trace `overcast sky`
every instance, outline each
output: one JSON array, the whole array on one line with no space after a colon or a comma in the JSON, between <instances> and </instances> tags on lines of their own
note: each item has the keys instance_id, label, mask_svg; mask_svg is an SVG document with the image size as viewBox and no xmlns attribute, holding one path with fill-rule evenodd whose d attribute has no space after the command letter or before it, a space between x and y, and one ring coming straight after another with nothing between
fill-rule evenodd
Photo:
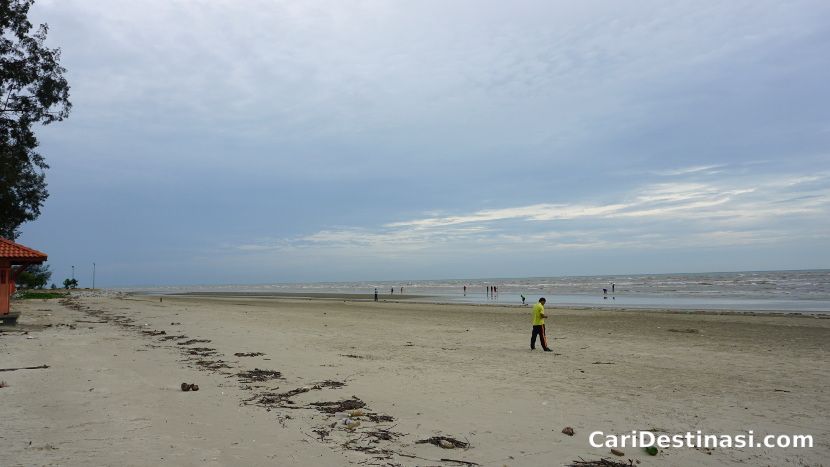
<instances>
[{"instance_id":1,"label":"overcast sky","mask_svg":"<svg viewBox=\"0 0 830 467\"><path fill-rule=\"evenodd\" d=\"M69 120L40 129L41 149L51 166L47 176L51 195L39 220L25 225L19 241L48 253L56 284L70 275L73 264L82 286L90 285L92 262L97 264L97 286L421 279L815 268L830 267L830 5L827 1L629 1L623 2L467 1L37 0L31 20L50 24L48 44L62 49L74 106Z\"/></svg>"}]
</instances>

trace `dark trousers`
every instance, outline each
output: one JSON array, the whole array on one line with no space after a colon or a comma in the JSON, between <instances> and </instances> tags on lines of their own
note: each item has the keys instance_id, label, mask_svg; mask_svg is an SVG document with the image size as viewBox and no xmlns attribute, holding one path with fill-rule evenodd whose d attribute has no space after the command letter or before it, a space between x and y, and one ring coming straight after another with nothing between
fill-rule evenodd
<instances>
[{"instance_id":1,"label":"dark trousers","mask_svg":"<svg viewBox=\"0 0 830 467\"><path fill-rule=\"evenodd\" d=\"M542 347L545 351L549 349L546 338L545 331L545 325L533 325L532 335L531 339L530 344L531 349L535 349L535 345L537 336L539 336Z\"/></svg>"}]
</instances>

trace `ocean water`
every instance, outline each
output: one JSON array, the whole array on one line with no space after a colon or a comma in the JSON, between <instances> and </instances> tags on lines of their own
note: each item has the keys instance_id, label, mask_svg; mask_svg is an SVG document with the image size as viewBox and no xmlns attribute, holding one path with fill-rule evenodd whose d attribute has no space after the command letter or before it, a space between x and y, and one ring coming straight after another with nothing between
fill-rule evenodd
<instances>
[{"instance_id":1,"label":"ocean water","mask_svg":"<svg viewBox=\"0 0 830 467\"><path fill-rule=\"evenodd\" d=\"M699 310L763 311L830 313L830 269L819 270L618 275L463 279L437 280L286 283L251 285L222 285L175 287L158 287L142 290L153 293L213 292L283 293L322 293L363 294L372 293L376 287L382 298L394 298L400 295L402 286L405 295L423 295L423 301L514 304L521 304L521 294L530 304L545 296L548 306L570 306ZM498 292L494 297L486 292L488 286L497 286Z\"/></svg>"}]
</instances>

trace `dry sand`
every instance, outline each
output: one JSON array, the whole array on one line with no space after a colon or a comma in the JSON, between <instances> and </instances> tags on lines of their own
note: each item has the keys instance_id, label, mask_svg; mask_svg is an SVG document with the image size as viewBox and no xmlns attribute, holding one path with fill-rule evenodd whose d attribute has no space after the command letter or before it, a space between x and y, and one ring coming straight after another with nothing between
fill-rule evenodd
<instances>
[{"instance_id":1,"label":"dry sand","mask_svg":"<svg viewBox=\"0 0 830 467\"><path fill-rule=\"evenodd\" d=\"M576 459L641 460L641 466L758 465L825 465L830 457L830 358L830 320L806 317L718 315L592 310L549 310L548 333L556 353L529 351L530 308L285 298L164 297L76 294L71 301L27 300L14 305L22 314L19 326L1 332L2 368L46 365L50 368L0 372L2 408L0 465L466 465L444 459L499 466L565 465ZM741 434L750 429L759 434L812 434L816 445L811 449L717 449L667 448L652 458L640 449L624 448L623 458L588 444L589 432L623 433L649 429L672 434L698 430L714 434ZM310 403L354 400L364 401L363 412L394 417L393 421L373 422L362 416L362 424L351 432L334 416L316 410ZM282 372L279 379L247 383L236 374L257 368ZM444 449L416 441L436 436L450 437L470 444L468 449ZM181 392L181 382L198 383L199 392ZM575 429L573 438L560 432L566 425ZM243 352L265 353L256 357L234 356Z\"/></svg>"}]
</instances>

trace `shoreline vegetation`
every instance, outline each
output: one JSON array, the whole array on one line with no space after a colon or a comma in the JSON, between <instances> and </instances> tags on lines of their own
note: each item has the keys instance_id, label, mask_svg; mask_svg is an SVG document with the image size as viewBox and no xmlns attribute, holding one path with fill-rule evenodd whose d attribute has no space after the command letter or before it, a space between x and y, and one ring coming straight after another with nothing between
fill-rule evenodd
<instances>
[{"instance_id":1,"label":"shoreline vegetation","mask_svg":"<svg viewBox=\"0 0 830 467\"><path fill-rule=\"evenodd\" d=\"M0 465L32 464L113 465L128 459L130 465L366 465L506 465L510 466L567 465L582 460L641 461L640 466L819 465L830 457L827 380L830 373L830 321L789 316L758 316L566 309L549 310L548 333L554 352L529 351L530 309L517 307L296 298L269 299L209 296L152 296L79 289L62 299L20 300L13 305L21 314L19 325L0 332L0 343L6 350L2 392L7 408L2 423L8 447L0 452ZM595 431L624 434L636 429L669 434L700 430L714 434L810 434L815 440L814 448L766 449L662 448L654 458L640 449L622 448L623 456L588 445L588 434Z\"/></svg>"}]
</instances>

